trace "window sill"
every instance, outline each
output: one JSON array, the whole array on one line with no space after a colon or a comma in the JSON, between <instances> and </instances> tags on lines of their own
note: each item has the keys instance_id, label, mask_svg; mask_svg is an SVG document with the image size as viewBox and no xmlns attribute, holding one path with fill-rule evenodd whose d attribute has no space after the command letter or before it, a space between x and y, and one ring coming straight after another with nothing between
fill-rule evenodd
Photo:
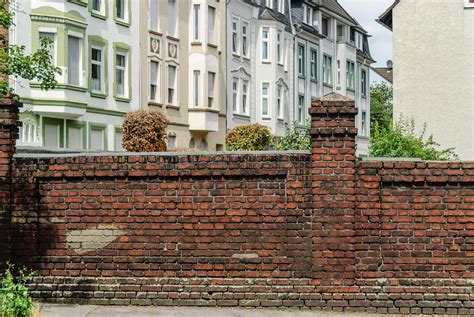
<instances>
[{"instance_id":1,"label":"window sill","mask_svg":"<svg viewBox=\"0 0 474 317\"><path fill-rule=\"evenodd\" d=\"M250 115L241 114L237 113L233 113L233 116L237 118L246 119L250 119Z\"/></svg>"},{"instance_id":2,"label":"window sill","mask_svg":"<svg viewBox=\"0 0 474 317\"><path fill-rule=\"evenodd\" d=\"M102 20L107 20L107 16L95 11L91 11L91 16Z\"/></svg>"},{"instance_id":3,"label":"window sill","mask_svg":"<svg viewBox=\"0 0 474 317\"><path fill-rule=\"evenodd\" d=\"M317 84L318 82L318 80L314 78L311 78L310 81Z\"/></svg>"},{"instance_id":4,"label":"window sill","mask_svg":"<svg viewBox=\"0 0 474 317\"><path fill-rule=\"evenodd\" d=\"M165 106L166 108L179 110L180 108L179 106L171 104L166 104Z\"/></svg>"},{"instance_id":5,"label":"window sill","mask_svg":"<svg viewBox=\"0 0 474 317\"><path fill-rule=\"evenodd\" d=\"M245 56L241 57L244 59L242 60L248 61L252 60L249 58L251 57Z\"/></svg>"},{"instance_id":6,"label":"window sill","mask_svg":"<svg viewBox=\"0 0 474 317\"><path fill-rule=\"evenodd\" d=\"M282 123L283 121L284 123L284 119L282 118L278 118L278 122Z\"/></svg>"},{"instance_id":7,"label":"window sill","mask_svg":"<svg viewBox=\"0 0 474 317\"><path fill-rule=\"evenodd\" d=\"M284 64L282 62L278 62L277 65L281 67L284 67Z\"/></svg>"},{"instance_id":8,"label":"window sill","mask_svg":"<svg viewBox=\"0 0 474 317\"><path fill-rule=\"evenodd\" d=\"M191 41L191 46L202 46L202 42L198 41L193 41L192 43Z\"/></svg>"},{"instance_id":9,"label":"window sill","mask_svg":"<svg viewBox=\"0 0 474 317\"><path fill-rule=\"evenodd\" d=\"M363 99L367 99L367 95L361 95L362 100Z\"/></svg>"},{"instance_id":10,"label":"window sill","mask_svg":"<svg viewBox=\"0 0 474 317\"><path fill-rule=\"evenodd\" d=\"M262 120L266 121L270 121L273 119L270 117L263 117L262 115Z\"/></svg>"},{"instance_id":11,"label":"window sill","mask_svg":"<svg viewBox=\"0 0 474 317\"><path fill-rule=\"evenodd\" d=\"M207 46L211 48L217 49L219 47L215 44L211 43L207 43Z\"/></svg>"},{"instance_id":12,"label":"window sill","mask_svg":"<svg viewBox=\"0 0 474 317\"><path fill-rule=\"evenodd\" d=\"M99 92L90 92L90 96L96 98L102 99L106 99L107 97L107 95L103 93Z\"/></svg>"},{"instance_id":13,"label":"window sill","mask_svg":"<svg viewBox=\"0 0 474 317\"><path fill-rule=\"evenodd\" d=\"M273 63L271 61L267 60L262 60L261 63L264 64L270 65Z\"/></svg>"},{"instance_id":14,"label":"window sill","mask_svg":"<svg viewBox=\"0 0 474 317\"><path fill-rule=\"evenodd\" d=\"M84 2L80 0L70 0L68 1L74 4L81 5L79 6L87 7L88 5L88 3L86 2Z\"/></svg>"},{"instance_id":15,"label":"window sill","mask_svg":"<svg viewBox=\"0 0 474 317\"><path fill-rule=\"evenodd\" d=\"M306 78L304 75L298 74L298 78L305 80Z\"/></svg>"},{"instance_id":16,"label":"window sill","mask_svg":"<svg viewBox=\"0 0 474 317\"><path fill-rule=\"evenodd\" d=\"M351 88L347 88L347 91L349 91L353 93L355 93L355 89Z\"/></svg>"},{"instance_id":17,"label":"window sill","mask_svg":"<svg viewBox=\"0 0 474 317\"><path fill-rule=\"evenodd\" d=\"M171 35L167 35L167 37L170 41L171 40L178 42L180 41L180 39L176 37Z\"/></svg>"},{"instance_id":18,"label":"window sill","mask_svg":"<svg viewBox=\"0 0 474 317\"><path fill-rule=\"evenodd\" d=\"M236 58L240 59L241 57L239 53L233 52L232 55L235 59Z\"/></svg>"},{"instance_id":19,"label":"window sill","mask_svg":"<svg viewBox=\"0 0 474 317\"><path fill-rule=\"evenodd\" d=\"M87 92L88 90L88 88L86 87L74 85L64 84L57 84L54 89L56 90L59 89L69 90L74 91L83 92ZM39 83L30 83L30 87L34 89L41 89L41 87Z\"/></svg>"},{"instance_id":20,"label":"window sill","mask_svg":"<svg viewBox=\"0 0 474 317\"><path fill-rule=\"evenodd\" d=\"M333 89L333 85L332 84L324 83L323 82L323 86Z\"/></svg>"},{"instance_id":21,"label":"window sill","mask_svg":"<svg viewBox=\"0 0 474 317\"><path fill-rule=\"evenodd\" d=\"M114 97L116 101L125 103L129 103L131 102L131 98L123 96L116 96Z\"/></svg>"},{"instance_id":22,"label":"window sill","mask_svg":"<svg viewBox=\"0 0 474 317\"><path fill-rule=\"evenodd\" d=\"M114 19L117 25L120 25L124 27L128 27L126 28L130 27L130 22L128 22L124 20L117 18Z\"/></svg>"},{"instance_id":23,"label":"window sill","mask_svg":"<svg viewBox=\"0 0 474 317\"><path fill-rule=\"evenodd\" d=\"M164 35L160 32L153 30L149 29L149 33L153 35L160 36Z\"/></svg>"},{"instance_id":24,"label":"window sill","mask_svg":"<svg viewBox=\"0 0 474 317\"><path fill-rule=\"evenodd\" d=\"M151 106L162 107L163 105L164 104L152 101L148 101L148 106Z\"/></svg>"}]
</instances>

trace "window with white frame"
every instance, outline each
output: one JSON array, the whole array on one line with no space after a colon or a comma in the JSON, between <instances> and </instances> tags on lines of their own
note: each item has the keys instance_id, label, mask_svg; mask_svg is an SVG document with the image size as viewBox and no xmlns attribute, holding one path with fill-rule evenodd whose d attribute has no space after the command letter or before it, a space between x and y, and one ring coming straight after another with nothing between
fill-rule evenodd
<instances>
[{"instance_id":1,"label":"window with white frame","mask_svg":"<svg viewBox=\"0 0 474 317\"><path fill-rule=\"evenodd\" d=\"M238 35L239 19L235 18L233 18L232 21L232 52L235 54L239 54L239 48Z\"/></svg>"},{"instance_id":2,"label":"window with white frame","mask_svg":"<svg viewBox=\"0 0 474 317\"><path fill-rule=\"evenodd\" d=\"M193 103L194 107L199 107L200 103L200 96L199 98L200 87L201 73L199 70L195 70L193 74L193 84L194 90L193 99Z\"/></svg>"},{"instance_id":3,"label":"window with white frame","mask_svg":"<svg viewBox=\"0 0 474 317\"><path fill-rule=\"evenodd\" d=\"M347 89L354 90L355 90L355 63L351 61L348 60L346 64L346 71L347 85Z\"/></svg>"},{"instance_id":4,"label":"window with white frame","mask_svg":"<svg viewBox=\"0 0 474 317\"><path fill-rule=\"evenodd\" d=\"M77 85L77 86L81 85L82 53L82 39L68 34L68 66L67 64L68 70L67 74L68 78L68 84L73 85Z\"/></svg>"},{"instance_id":5,"label":"window with white frame","mask_svg":"<svg viewBox=\"0 0 474 317\"><path fill-rule=\"evenodd\" d=\"M310 75L312 80L317 80L318 62L318 54L317 50L313 49L311 49L310 66Z\"/></svg>"},{"instance_id":6,"label":"window with white frame","mask_svg":"<svg viewBox=\"0 0 474 317\"><path fill-rule=\"evenodd\" d=\"M304 77L305 75L305 48L303 45L299 44L298 45L298 75Z\"/></svg>"},{"instance_id":7,"label":"window with white frame","mask_svg":"<svg viewBox=\"0 0 474 317\"><path fill-rule=\"evenodd\" d=\"M304 22L307 24L312 26L313 24L313 8L307 5L304 5Z\"/></svg>"},{"instance_id":8,"label":"window with white frame","mask_svg":"<svg viewBox=\"0 0 474 317\"><path fill-rule=\"evenodd\" d=\"M283 14L285 13L285 0L278 0L278 11Z\"/></svg>"},{"instance_id":9,"label":"window with white frame","mask_svg":"<svg viewBox=\"0 0 474 317\"><path fill-rule=\"evenodd\" d=\"M104 80L104 65L103 50L98 47L91 47L91 78L92 90L98 92L103 92Z\"/></svg>"},{"instance_id":10,"label":"window with white frame","mask_svg":"<svg viewBox=\"0 0 474 317\"><path fill-rule=\"evenodd\" d=\"M268 61L269 59L269 28L265 27L263 28L262 29L262 40L261 47L262 45L261 57L263 61Z\"/></svg>"},{"instance_id":11,"label":"window with white frame","mask_svg":"<svg viewBox=\"0 0 474 317\"><path fill-rule=\"evenodd\" d=\"M340 88L341 82L341 65L340 60L337 60L337 86L339 86Z\"/></svg>"},{"instance_id":12,"label":"window with white frame","mask_svg":"<svg viewBox=\"0 0 474 317\"><path fill-rule=\"evenodd\" d=\"M297 115L297 119L298 123L302 124L304 120L304 112L303 112L304 107L305 99L304 95L300 94L298 97L298 102Z\"/></svg>"},{"instance_id":13,"label":"window with white frame","mask_svg":"<svg viewBox=\"0 0 474 317\"><path fill-rule=\"evenodd\" d=\"M93 150L105 150L105 129L94 128L90 128L90 149Z\"/></svg>"},{"instance_id":14,"label":"window with white frame","mask_svg":"<svg viewBox=\"0 0 474 317\"><path fill-rule=\"evenodd\" d=\"M365 69L361 70L361 93L362 97L366 97L367 95L367 73Z\"/></svg>"},{"instance_id":15,"label":"window with white frame","mask_svg":"<svg viewBox=\"0 0 474 317\"><path fill-rule=\"evenodd\" d=\"M277 31L277 61L279 64L283 64L283 60L282 43L282 33L281 31Z\"/></svg>"},{"instance_id":16,"label":"window with white frame","mask_svg":"<svg viewBox=\"0 0 474 317\"><path fill-rule=\"evenodd\" d=\"M242 54L244 57L248 57L248 24L247 22L243 22L242 25Z\"/></svg>"},{"instance_id":17,"label":"window with white frame","mask_svg":"<svg viewBox=\"0 0 474 317\"><path fill-rule=\"evenodd\" d=\"M280 83L277 87L277 114L279 119L282 119L283 117L283 104L282 106L283 98L283 87Z\"/></svg>"},{"instance_id":18,"label":"window with white frame","mask_svg":"<svg viewBox=\"0 0 474 317\"><path fill-rule=\"evenodd\" d=\"M208 43L213 44L215 44L215 23L216 9L213 7L209 6L208 9Z\"/></svg>"},{"instance_id":19,"label":"window with white frame","mask_svg":"<svg viewBox=\"0 0 474 317\"><path fill-rule=\"evenodd\" d=\"M167 17L168 21L168 34L172 36L176 36L177 20L177 5L176 0L168 0L168 13Z\"/></svg>"},{"instance_id":20,"label":"window with white frame","mask_svg":"<svg viewBox=\"0 0 474 317\"><path fill-rule=\"evenodd\" d=\"M329 38L331 38L331 31L330 18L323 16L322 19L322 24L321 28L322 34Z\"/></svg>"},{"instance_id":21,"label":"window with white frame","mask_svg":"<svg viewBox=\"0 0 474 317\"><path fill-rule=\"evenodd\" d=\"M115 0L116 11L116 15L117 19L124 20L126 20L126 0Z\"/></svg>"},{"instance_id":22,"label":"window with white frame","mask_svg":"<svg viewBox=\"0 0 474 317\"><path fill-rule=\"evenodd\" d=\"M46 32L40 31L39 33L40 47L43 40L44 39L45 39L49 42L47 45L47 50L48 50L51 61L55 66L56 64L56 33L50 32Z\"/></svg>"},{"instance_id":23,"label":"window with white frame","mask_svg":"<svg viewBox=\"0 0 474 317\"><path fill-rule=\"evenodd\" d=\"M120 52L116 53L116 92L118 96L127 96L125 87L127 86L126 84L127 64L127 54L123 52Z\"/></svg>"},{"instance_id":24,"label":"window with white frame","mask_svg":"<svg viewBox=\"0 0 474 317\"><path fill-rule=\"evenodd\" d=\"M199 4L195 4L193 7L193 38L195 41L199 41L200 37L199 26L200 28L200 6Z\"/></svg>"},{"instance_id":25,"label":"window with white frame","mask_svg":"<svg viewBox=\"0 0 474 317\"><path fill-rule=\"evenodd\" d=\"M262 98L262 117L268 117L269 115L269 83L262 83L261 100Z\"/></svg>"},{"instance_id":26,"label":"window with white frame","mask_svg":"<svg viewBox=\"0 0 474 317\"><path fill-rule=\"evenodd\" d=\"M158 0L149 0L149 11L150 9L149 18L149 29L154 31L158 31Z\"/></svg>"},{"instance_id":27,"label":"window with white frame","mask_svg":"<svg viewBox=\"0 0 474 317\"><path fill-rule=\"evenodd\" d=\"M234 113L237 113L238 111L237 107L238 103L237 97L238 99L238 93L239 79L237 78L233 78L232 85L232 108Z\"/></svg>"},{"instance_id":28,"label":"window with white frame","mask_svg":"<svg viewBox=\"0 0 474 317\"><path fill-rule=\"evenodd\" d=\"M368 135L367 134L367 118L366 120L367 114L365 110L361 112L361 134L364 136Z\"/></svg>"},{"instance_id":29,"label":"window with white frame","mask_svg":"<svg viewBox=\"0 0 474 317\"><path fill-rule=\"evenodd\" d=\"M159 77L159 62L155 61L151 60L153 61L150 61L150 92L149 98L151 101L155 101L155 102L159 100L159 93L158 89Z\"/></svg>"},{"instance_id":30,"label":"window with white frame","mask_svg":"<svg viewBox=\"0 0 474 317\"><path fill-rule=\"evenodd\" d=\"M213 108L214 106L214 97L215 91L214 93L215 82L215 78L216 74L213 72L208 72L208 108Z\"/></svg>"},{"instance_id":31,"label":"window with white frame","mask_svg":"<svg viewBox=\"0 0 474 317\"><path fill-rule=\"evenodd\" d=\"M323 62L323 80L324 84L331 85L332 85L332 57L327 55L324 55Z\"/></svg>"},{"instance_id":32,"label":"window with white frame","mask_svg":"<svg viewBox=\"0 0 474 317\"><path fill-rule=\"evenodd\" d=\"M176 87L176 67L169 64L168 69L168 88L167 103L171 105L175 105L176 103L176 95L175 91Z\"/></svg>"},{"instance_id":33,"label":"window with white frame","mask_svg":"<svg viewBox=\"0 0 474 317\"><path fill-rule=\"evenodd\" d=\"M96 11L97 12L102 13L102 7L103 5L102 0L92 0L92 11Z\"/></svg>"},{"instance_id":34,"label":"window with white frame","mask_svg":"<svg viewBox=\"0 0 474 317\"><path fill-rule=\"evenodd\" d=\"M244 80L242 84L242 114L248 114L248 92L249 82L246 80Z\"/></svg>"},{"instance_id":35,"label":"window with white frame","mask_svg":"<svg viewBox=\"0 0 474 317\"><path fill-rule=\"evenodd\" d=\"M172 149L176 148L176 134L172 132L168 134L168 149Z\"/></svg>"},{"instance_id":36,"label":"window with white frame","mask_svg":"<svg viewBox=\"0 0 474 317\"><path fill-rule=\"evenodd\" d=\"M38 143L38 131L36 123L32 122L22 122L22 125L20 129L20 137L21 143L26 144L33 144Z\"/></svg>"}]
</instances>

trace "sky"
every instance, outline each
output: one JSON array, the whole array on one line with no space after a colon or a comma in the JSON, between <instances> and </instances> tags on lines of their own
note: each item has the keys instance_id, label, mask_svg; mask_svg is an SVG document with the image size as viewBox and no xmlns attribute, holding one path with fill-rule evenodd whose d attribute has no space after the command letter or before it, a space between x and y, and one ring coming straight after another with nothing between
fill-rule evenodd
<instances>
[{"instance_id":1,"label":"sky","mask_svg":"<svg viewBox=\"0 0 474 317\"><path fill-rule=\"evenodd\" d=\"M370 48L372 56L377 62L374 66L378 66L385 67L387 60L392 60L392 35L390 31L375 21L393 2L393 0L339 0L339 2L348 12L352 16L365 28L372 37L369 40Z\"/></svg>"}]
</instances>

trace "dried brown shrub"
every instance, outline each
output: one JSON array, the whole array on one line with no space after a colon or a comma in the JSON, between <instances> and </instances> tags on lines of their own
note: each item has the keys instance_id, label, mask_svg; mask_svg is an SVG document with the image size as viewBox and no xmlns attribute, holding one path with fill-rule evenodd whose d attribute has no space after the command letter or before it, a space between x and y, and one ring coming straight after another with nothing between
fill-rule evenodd
<instances>
[{"instance_id":1,"label":"dried brown shrub","mask_svg":"<svg viewBox=\"0 0 474 317\"><path fill-rule=\"evenodd\" d=\"M167 129L169 121L163 114L153 111L141 111L129 112L125 117L122 128L123 132L122 145L125 150L132 152L158 152L167 150Z\"/></svg>"}]
</instances>

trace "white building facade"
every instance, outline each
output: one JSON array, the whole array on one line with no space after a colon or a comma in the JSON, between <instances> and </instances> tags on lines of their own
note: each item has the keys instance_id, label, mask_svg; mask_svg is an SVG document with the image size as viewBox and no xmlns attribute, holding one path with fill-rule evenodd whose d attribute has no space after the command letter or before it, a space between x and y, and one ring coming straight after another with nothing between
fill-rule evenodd
<instances>
[{"instance_id":1,"label":"white building facade","mask_svg":"<svg viewBox=\"0 0 474 317\"><path fill-rule=\"evenodd\" d=\"M240 125L258 122L269 127L276 136L283 136L291 120L288 106L291 102L291 98L293 91L292 76L293 60L292 47L293 39L290 16L291 2L287 0L271 0L261 2L250 1L230 1L227 10L227 58L228 62L227 87L228 113L227 117L228 129Z\"/></svg>"},{"instance_id":2,"label":"white building facade","mask_svg":"<svg viewBox=\"0 0 474 317\"><path fill-rule=\"evenodd\" d=\"M58 149L89 150L122 150L121 143L122 134L121 127L125 113L139 108L139 76L138 53L139 42L138 33L138 1L121 0L113 1L88 0L52 1L32 0L16 0L13 5L18 8L15 18L15 25L10 34L11 43L25 46L28 53L38 49L41 37L50 38L53 43L50 48L54 64L61 68L62 74L57 76L58 84L54 90L42 91L37 83L22 80L14 83L15 92L21 96L24 103L20 117L23 124L20 133L19 145Z\"/></svg>"},{"instance_id":3,"label":"white building facade","mask_svg":"<svg viewBox=\"0 0 474 317\"><path fill-rule=\"evenodd\" d=\"M474 160L474 0L433 0L429 1L409 0L397 0L380 17L379 22L393 31L394 60L393 67L394 120L398 120L401 116L409 120L413 119L417 132L422 132L426 123L425 136L432 135L444 150L452 147L461 160ZM439 23L438 17L442 17L443 22Z\"/></svg>"},{"instance_id":4,"label":"white building facade","mask_svg":"<svg viewBox=\"0 0 474 317\"><path fill-rule=\"evenodd\" d=\"M227 86L228 112L227 120L229 128L240 125L257 122L268 126L277 137L283 136L287 128L294 124L302 128L306 125L309 118L308 110L312 100L332 92L337 92L354 100L359 110L357 121L359 132L357 150L359 155L368 155L370 131L370 64L374 62L370 54L368 43L369 34L340 5L336 0L322 0L310 1L296 0L290 1L278 0L230 1L227 13L227 57L228 63Z\"/></svg>"}]
</instances>

